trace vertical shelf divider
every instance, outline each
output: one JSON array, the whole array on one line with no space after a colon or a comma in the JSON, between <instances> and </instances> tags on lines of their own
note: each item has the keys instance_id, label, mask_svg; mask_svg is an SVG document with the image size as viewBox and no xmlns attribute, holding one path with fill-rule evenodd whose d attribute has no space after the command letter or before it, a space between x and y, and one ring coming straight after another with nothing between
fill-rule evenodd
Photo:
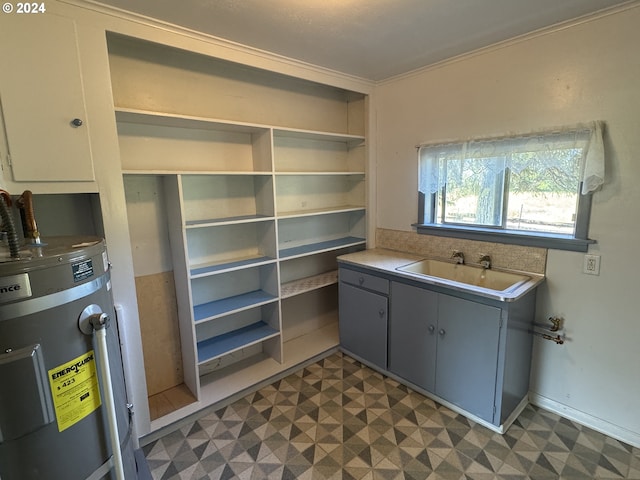
<instances>
[{"instance_id":1,"label":"vertical shelf divider","mask_svg":"<svg viewBox=\"0 0 640 480\"><path fill-rule=\"evenodd\" d=\"M277 339L265 343L265 349L268 354L282 365L286 362L284 351L283 312L281 298L281 268L278 247L277 206L277 200L275 172L274 133L274 129L269 127L267 135L260 139L260 147L263 154L268 160L268 167L271 174L271 179L272 185L270 202L273 206L274 219L276 219L273 239L277 262L276 263L276 295L278 296L277 309L277 327L280 334Z\"/></svg>"},{"instance_id":2,"label":"vertical shelf divider","mask_svg":"<svg viewBox=\"0 0 640 480\"><path fill-rule=\"evenodd\" d=\"M182 200L182 175L164 175L164 184L167 201L166 206L168 217L169 234L173 259L175 285L178 309L179 329L181 338L184 378L184 382L198 400L200 397L200 385L197 366L195 327L192 321L192 310L191 291L188 266L186 241L184 227L184 208Z\"/></svg>"}]
</instances>

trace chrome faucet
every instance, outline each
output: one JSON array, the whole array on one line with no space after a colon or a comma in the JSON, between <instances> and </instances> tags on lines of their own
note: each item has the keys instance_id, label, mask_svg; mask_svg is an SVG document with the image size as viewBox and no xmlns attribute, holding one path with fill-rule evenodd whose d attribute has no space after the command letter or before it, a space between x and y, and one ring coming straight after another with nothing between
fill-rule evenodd
<instances>
[{"instance_id":1,"label":"chrome faucet","mask_svg":"<svg viewBox=\"0 0 640 480\"><path fill-rule=\"evenodd\" d=\"M484 268L487 269L491 268L491 257L488 255L484 254L480 257L479 261L480 265Z\"/></svg>"},{"instance_id":2,"label":"chrome faucet","mask_svg":"<svg viewBox=\"0 0 640 480\"><path fill-rule=\"evenodd\" d=\"M457 264L464 264L464 256L463 252L456 250L454 250L452 254L451 258L455 260Z\"/></svg>"}]
</instances>

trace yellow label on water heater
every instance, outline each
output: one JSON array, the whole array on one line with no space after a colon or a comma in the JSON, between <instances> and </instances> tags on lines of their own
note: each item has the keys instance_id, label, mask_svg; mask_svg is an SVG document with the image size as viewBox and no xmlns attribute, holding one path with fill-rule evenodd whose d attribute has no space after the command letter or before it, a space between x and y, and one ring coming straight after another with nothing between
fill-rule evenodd
<instances>
[{"instance_id":1,"label":"yellow label on water heater","mask_svg":"<svg viewBox=\"0 0 640 480\"><path fill-rule=\"evenodd\" d=\"M66 363L48 371L49 380L56 416L59 431L61 432L83 419L99 407L101 403L94 351L92 350Z\"/></svg>"}]
</instances>

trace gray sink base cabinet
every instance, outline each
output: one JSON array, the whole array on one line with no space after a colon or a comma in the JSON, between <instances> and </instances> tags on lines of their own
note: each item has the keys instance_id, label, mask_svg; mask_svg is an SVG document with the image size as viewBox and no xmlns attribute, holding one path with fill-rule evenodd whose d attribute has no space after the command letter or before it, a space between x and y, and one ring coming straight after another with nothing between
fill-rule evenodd
<instances>
[{"instance_id":1,"label":"gray sink base cabinet","mask_svg":"<svg viewBox=\"0 0 640 480\"><path fill-rule=\"evenodd\" d=\"M516 301L505 303L406 280L391 275L379 274L376 280L389 282L389 297L347 284L342 278L353 276L353 270L342 267L340 271L340 322L341 344L343 350L388 375L498 432L503 433L526 405L528 398L532 343L531 329L535 311L535 290ZM375 325L376 317L388 300L388 314ZM380 326L381 322L386 324L386 331Z\"/></svg>"},{"instance_id":2,"label":"gray sink base cabinet","mask_svg":"<svg viewBox=\"0 0 640 480\"><path fill-rule=\"evenodd\" d=\"M387 364L388 301L387 295L389 282L363 273L358 273L350 270L340 269L339 296L339 319L349 319L345 321L339 321L340 342L343 348L347 350L359 359L379 369L386 370Z\"/></svg>"}]
</instances>

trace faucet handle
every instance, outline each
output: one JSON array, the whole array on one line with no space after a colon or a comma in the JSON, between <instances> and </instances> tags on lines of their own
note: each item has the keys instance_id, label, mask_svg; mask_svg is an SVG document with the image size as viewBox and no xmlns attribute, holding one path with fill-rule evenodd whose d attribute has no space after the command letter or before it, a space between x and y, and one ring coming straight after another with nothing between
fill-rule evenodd
<instances>
[{"instance_id":1,"label":"faucet handle","mask_svg":"<svg viewBox=\"0 0 640 480\"><path fill-rule=\"evenodd\" d=\"M462 264L464 264L464 254L463 252L458 250L454 250L452 253L451 257L452 259L456 259L457 263Z\"/></svg>"},{"instance_id":2,"label":"faucet handle","mask_svg":"<svg viewBox=\"0 0 640 480\"><path fill-rule=\"evenodd\" d=\"M490 268L491 266L491 259L490 255L484 254L482 254L479 259L478 263L479 263L485 268Z\"/></svg>"}]
</instances>

